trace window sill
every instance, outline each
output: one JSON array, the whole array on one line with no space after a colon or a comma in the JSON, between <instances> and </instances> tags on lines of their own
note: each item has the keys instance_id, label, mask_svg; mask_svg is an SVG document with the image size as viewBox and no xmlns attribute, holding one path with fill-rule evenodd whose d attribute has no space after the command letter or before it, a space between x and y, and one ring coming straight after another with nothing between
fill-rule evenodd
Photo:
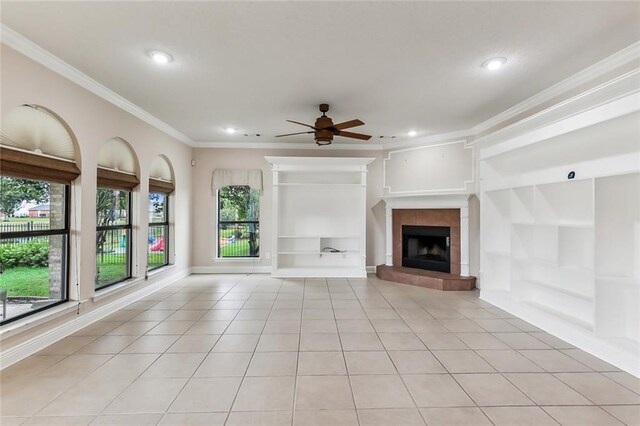
<instances>
[{"instance_id":1,"label":"window sill","mask_svg":"<svg viewBox=\"0 0 640 426\"><path fill-rule=\"evenodd\" d=\"M0 340L8 338L16 335L35 327L39 326L59 317L73 312L77 309L78 303L77 301L70 301L54 307L10 323L1 327L0 328Z\"/></svg>"},{"instance_id":2,"label":"window sill","mask_svg":"<svg viewBox=\"0 0 640 426\"><path fill-rule=\"evenodd\" d=\"M110 297L123 291L135 285L148 281L148 279L164 273L171 270L175 268L175 264L170 264L165 266L158 268L148 273L148 278L143 277L139 277L133 278L111 286L106 288L102 290L97 290L96 294L90 299L94 302L97 302L106 298Z\"/></svg>"},{"instance_id":3,"label":"window sill","mask_svg":"<svg viewBox=\"0 0 640 426\"><path fill-rule=\"evenodd\" d=\"M96 294L90 299L94 302L97 302L101 300L109 297L131 287L136 284L140 283L144 281L144 277L138 277L129 279L117 284L113 285L101 290L96 290Z\"/></svg>"},{"instance_id":4,"label":"window sill","mask_svg":"<svg viewBox=\"0 0 640 426\"><path fill-rule=\"evenodd\" d=\"M151 278L168 271L175 269L176 265L174 264L168 264L161 267L160 267L148 272L148 278Z\"/></svg>"}]
</instances>

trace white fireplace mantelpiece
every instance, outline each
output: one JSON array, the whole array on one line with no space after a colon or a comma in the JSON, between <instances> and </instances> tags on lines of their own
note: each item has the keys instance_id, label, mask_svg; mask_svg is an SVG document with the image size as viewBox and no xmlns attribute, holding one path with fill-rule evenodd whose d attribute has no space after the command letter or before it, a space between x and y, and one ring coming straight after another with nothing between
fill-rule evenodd
<instances>
[{"instance_id":1,"label":"white fireplace mantelpiece","mask_svg":"<svg viewBox=\"0 0 640 426\"><path fill-rule=\"evenodd\" d=\"M469 199L472 194L461 194L419 195L411 196L388 196L383 198L386 205L386 265L393 266L393 209L460 209L460 266L461 276L469 276Z\"/></svg>"}]
</instances>

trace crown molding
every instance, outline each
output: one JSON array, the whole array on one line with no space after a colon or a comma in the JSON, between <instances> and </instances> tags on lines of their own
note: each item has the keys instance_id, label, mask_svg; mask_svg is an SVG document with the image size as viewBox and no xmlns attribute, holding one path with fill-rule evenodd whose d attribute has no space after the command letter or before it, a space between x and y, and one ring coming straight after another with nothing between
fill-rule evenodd
<instances>
[{"instance_id":1,"label":"crown molding","mask_svg":"<svg viewBox=\"0 0 640 426\"><path fill-rule=\"evenodd\" d=\"M347 150L370 151L383 151L383 145L377 144L365 145L367 144L343 144L339 142L328 145L323 147L319 147L311 141L307 143L299 142L244 142L240 141L236 142L195 142L194 147L199 148L235 149L280 149L303 150L319 149L320 148L327 150Z\"/></svg>"},{"instance_id":2,"label":"crown molding","mask_svg":"<svg viewBox=\"0 0 640 426\"><path fill-rule=\"evenodd\" d=\"M474 134L470 128L465 130L462 130L445 133L435 134L408 140L403 140L383 143L383 147L385 151L393 151L401 149L407 149L425 147L436 144L440 144L450 142L460 142L461 139L467 143L474 138Z\"/></svg>"},{"instance_id":3,"label":"crown molding","mask_svg":"<svg viewBox=\"0 0 640 426\"><path fill-rule=\"evenodd\" d=\"M640 67L624 74L549 107L526 117L514 123L510 124L478 138L474 141L474 145L480 146L484 149L510 139L516 138L523 134L534 132L538 130L595 109L605 105L610 105L621 99L627 98L639 92L638 79L640 75Z\"/></svg>"},{"instance_id":4,"label":"crown molding","mask_svg":"<svg viewBox=\"0 0 640 426\"><path fill-rule=\"evenodd\" d=\"M479 159L484 160L514 149L518 149L532 144L568 133L606 121L610 120L640 111L640 89L626 95L605 103L583 110L579 112L551 122L545 125L521 130L496 144L484 147Z\"/></svg>"},{"instance_id":5,"label":"crown molding","mask_svg":"<svg viewBox=\"0 0 640 426\"><path fill-rule=\"evenodd\" d=\"M632 61L640 58L640 40L623 49L553 85L548 88L479 124L475 125L471 130L472 134L478 135L518 115L534 108L550 100L582 85L618 68Z\"/></svg>"},{"instance_id":6,"label":"crown molding","mask_svg":"<svg viewBox=\"0 0 640 426\"><path fill-rule=\"evenodd\" d=\"M0 24L0 42L26 56L114 105L170 136L190 146L194 146L194 141L184 134L136 105L59 58L10 28L4 24Z\"/></svg>"}]
</instances>

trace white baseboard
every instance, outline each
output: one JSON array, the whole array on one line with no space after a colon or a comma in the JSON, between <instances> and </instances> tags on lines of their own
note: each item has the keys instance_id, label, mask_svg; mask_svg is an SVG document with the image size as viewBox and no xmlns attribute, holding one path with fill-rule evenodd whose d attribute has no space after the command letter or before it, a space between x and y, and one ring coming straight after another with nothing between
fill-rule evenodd
<instances>
[{"instance_id":1,"label":"white baseboard","mask_svg":"<svg viewBox=\"0 0 640 426\"><path fill-rule=\"evenodd\" d=\"M221 274L226 273L231 274L236 273L240 274L261 273L272 273L272 266L254 266L250 265L226 265L204 266L195 266L190 269L193 274ZM366 266L366 273L376 273L376 266Z\"/></svg>"},{"instance_id":2,"label":"white baseboard","mask_svg":"<svg viewBox=\"0 0 640 426\"><path fill-rule=\"evenodd\" d=\"M4 369L14 364L95 322L173 283L178 280L187 276L191 273L190 267L169 275L152 284L126 295L114 301L89 312L78 316L55 328L47 331L7 350L0 352L0 370Z\"/></svg>"},{"instance_id":3,"label":"white baseboard","mask_svg":"<svg viewBox=\"0 0 640 426\"><path fill-rule=\"evenodd\" d=\"M481 299L567 342L574 346L587 352L635 376L640 378L640 366L639 353L625 350L604 339L598 337L577 326L562 320L552 315L539 310L534 307L512 300L508 293L501 291L480 290L480 299Z\"/></svg>"},{"instance_id":4,"label":"white baseboard","mask_svg":"<svg viewBox=\"0 0 640 426\"><path fill-rule=\"evenodd\" d=\"M191 268L192 274L224 274L222 273L231 274L236 273L240 274L263 273L271 273L271 266L263 266L265 265L254 266L250 264L245 265L226 265L204 266L195 266Z\"/></svg>"}]
</instances>

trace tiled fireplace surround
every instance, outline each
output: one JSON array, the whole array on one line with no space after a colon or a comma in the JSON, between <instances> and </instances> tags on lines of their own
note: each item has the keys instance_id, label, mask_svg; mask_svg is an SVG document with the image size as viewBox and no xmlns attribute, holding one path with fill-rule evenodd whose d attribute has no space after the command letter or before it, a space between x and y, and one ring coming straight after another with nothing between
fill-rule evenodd
<instances>
[{"instance_id":1,"label":"tiled fireplace surround","mask_svg":"<svg viewBox=\"0 0 640 426\"><path fill-rule=\"evenodd\" d=\"M469 200L470 194L440 195L393 196L384 198L386 205L386 266L402 266L402 225L447 226L451 227L451 274L469 277Z\"/></svg>"},{"instance_id":2,"label":"tiled fireplace surround","mask_svg":"<svg viewBox=\"0 0 640 426\"><path fill-rule=\"evenodd\" d=\"M402 265L402 250L403 246L402 225L439 226L450 227L450 273L454 275L460 275L461 270L460 261L460 209L393 209L392 213L393 231L392 229L393 253L393 264L398 266Z\"/></svg>"}]
</instances>

